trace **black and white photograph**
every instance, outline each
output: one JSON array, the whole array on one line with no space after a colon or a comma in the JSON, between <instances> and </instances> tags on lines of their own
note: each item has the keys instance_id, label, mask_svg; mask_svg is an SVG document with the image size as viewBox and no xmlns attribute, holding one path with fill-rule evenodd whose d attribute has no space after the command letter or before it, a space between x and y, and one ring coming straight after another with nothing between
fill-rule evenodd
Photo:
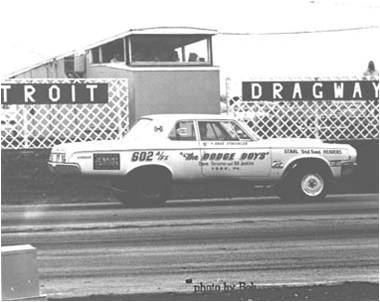
<instances>
[{"instance_id":1,"label":"black and white photograph","mask_svg":"<svg viewBox=\"0 0 380 302\"><path fill-rule=\"evenodd\" d=\"M1 301L350 301L379 301L379 120L380 2L376 0L191 0L2 0L1 5L0 91L1 95Z\"/></svg>"}]
</instances>

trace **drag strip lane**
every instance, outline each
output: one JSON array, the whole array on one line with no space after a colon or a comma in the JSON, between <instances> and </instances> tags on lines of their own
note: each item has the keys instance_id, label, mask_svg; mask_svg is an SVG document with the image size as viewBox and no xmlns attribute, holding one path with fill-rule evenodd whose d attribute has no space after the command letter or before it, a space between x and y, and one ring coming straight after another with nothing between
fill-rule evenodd
<instances>
[{"instance_id":1,"label":"drag strip lane","mask_svg":"<svg viewBox=\"0 0 380 302\"><path fill-rule=\"evenodd\" d=\"M41 281L44 293L67 296L110 292L117 293L153 291L187 290L192 289L183 282L187 278L205 282L253 280L258 283L312 282L331 281L378 281L378 195L329 196L323 203L283 203L274 198L220 201L171 201L167 207L146 209L130 209L119 207L117 203L111 202L109 208L105 202L86 204L56 204L2 206L2 245L30 243L37 247Z\"/></svg>"}]
</instances>

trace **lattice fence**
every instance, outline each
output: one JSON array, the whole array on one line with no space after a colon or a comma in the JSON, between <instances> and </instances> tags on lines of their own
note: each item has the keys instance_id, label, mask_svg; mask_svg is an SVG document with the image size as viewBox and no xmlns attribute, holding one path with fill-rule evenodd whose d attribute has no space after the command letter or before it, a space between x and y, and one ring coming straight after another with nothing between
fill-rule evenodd
<instances>
[{"instance_id":1,"label":"lattice fence","mask_svg":"<svg viewBox=\"0 0 380 302\"><path fill-rule=\"evenodd\" d=\"M332 101L328 100L314 101L243 101L240 96L236 96L232 97L228 90L227 84L227 97L228 102L227 113L246 123L248 126L262 138L287 138L291 137L298 138L319 138L326 141L353 140L379 140L379 100L357 101Z\"/></svg>"},{"instance_id":2,"label":"lattice fence","mask_svg":"<svg viewBox=\"0 0 380 302\"><path fill-rule=\"evenodd\" d=\"M29 83L51 84L76 83L108 83L108 104L77 104L67 105L63 104L41 105L9 105L2 109L1 142L2 149L26 149L49 148L56 144L66 142L77 142L93 140L103 140L121 138L128 130L129 125L128 96L128 83L126 79L11 79L2 84Z\"/></svg>"}]
</instances>

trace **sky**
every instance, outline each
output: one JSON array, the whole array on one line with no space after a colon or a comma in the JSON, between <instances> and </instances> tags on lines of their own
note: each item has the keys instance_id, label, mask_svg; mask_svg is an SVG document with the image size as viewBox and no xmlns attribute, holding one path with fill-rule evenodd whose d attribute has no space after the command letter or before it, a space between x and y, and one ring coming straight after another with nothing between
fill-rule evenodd
<instances>
[{"instance_id":1,"label":"sky","mask_svg":"<svg viewBox=\"0 0 380 302\"><path fill-rule=\"evenodd\" d=\"M380 63L380 0L280 0L250 1L236 0L232 1L200 0L185 1L179 0L109 0L105 1L89 0L2 0L0 6L1 15L0 25L2 41L0 51L0 79L11 73L54 56L85 47L90 44L133 28L164 26L190 26L215 29L219 31L213 42L215 63L220 66L222 79L229 77L235 80L251 78L287 77L343 76L362 75L370 59L379 67ZM283 34L304 31L318 32L303 34ZM249 33L249 35L231 35L225 33Z\"/></svg>"}]
</instances>

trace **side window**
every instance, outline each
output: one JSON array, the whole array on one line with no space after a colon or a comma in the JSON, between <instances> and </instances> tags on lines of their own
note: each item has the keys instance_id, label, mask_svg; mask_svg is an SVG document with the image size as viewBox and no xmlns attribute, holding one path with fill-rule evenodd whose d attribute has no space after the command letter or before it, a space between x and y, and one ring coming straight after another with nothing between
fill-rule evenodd
<instances>
[{"instance_id":1,"label":"side window","mask_svg":"<svg viewBox=\"0 0 380 302\"><path fill-rule=\"evenodd\" d=\"M240 139L238 137L234 137L223 127L221 122L198 122L201 140L204 141L235 141Z\"/></svg>"},{"instance_id":2,"label":"side window","mask_svg":"<svg viewBox=\"0 0 380 302\"><path fill-rule=\"evenodd\" d=\"M171 140L190 141L195 141L196 139L194 125L193 121L178 121L170 132L169 137Z\"/></svg>"},{"instance_id":3,"label":"side window","mask_svg":"<svg viewBox=\"0 0 380 302\"><path fill-rule=\"evenodd\" d=\"M241 141L247 140L251 141L252 140L250 136L235 122L231 121L223 121L222 124L223 126L233 138L239 140L243 140Z\"/></svg>"}]
</instances>

